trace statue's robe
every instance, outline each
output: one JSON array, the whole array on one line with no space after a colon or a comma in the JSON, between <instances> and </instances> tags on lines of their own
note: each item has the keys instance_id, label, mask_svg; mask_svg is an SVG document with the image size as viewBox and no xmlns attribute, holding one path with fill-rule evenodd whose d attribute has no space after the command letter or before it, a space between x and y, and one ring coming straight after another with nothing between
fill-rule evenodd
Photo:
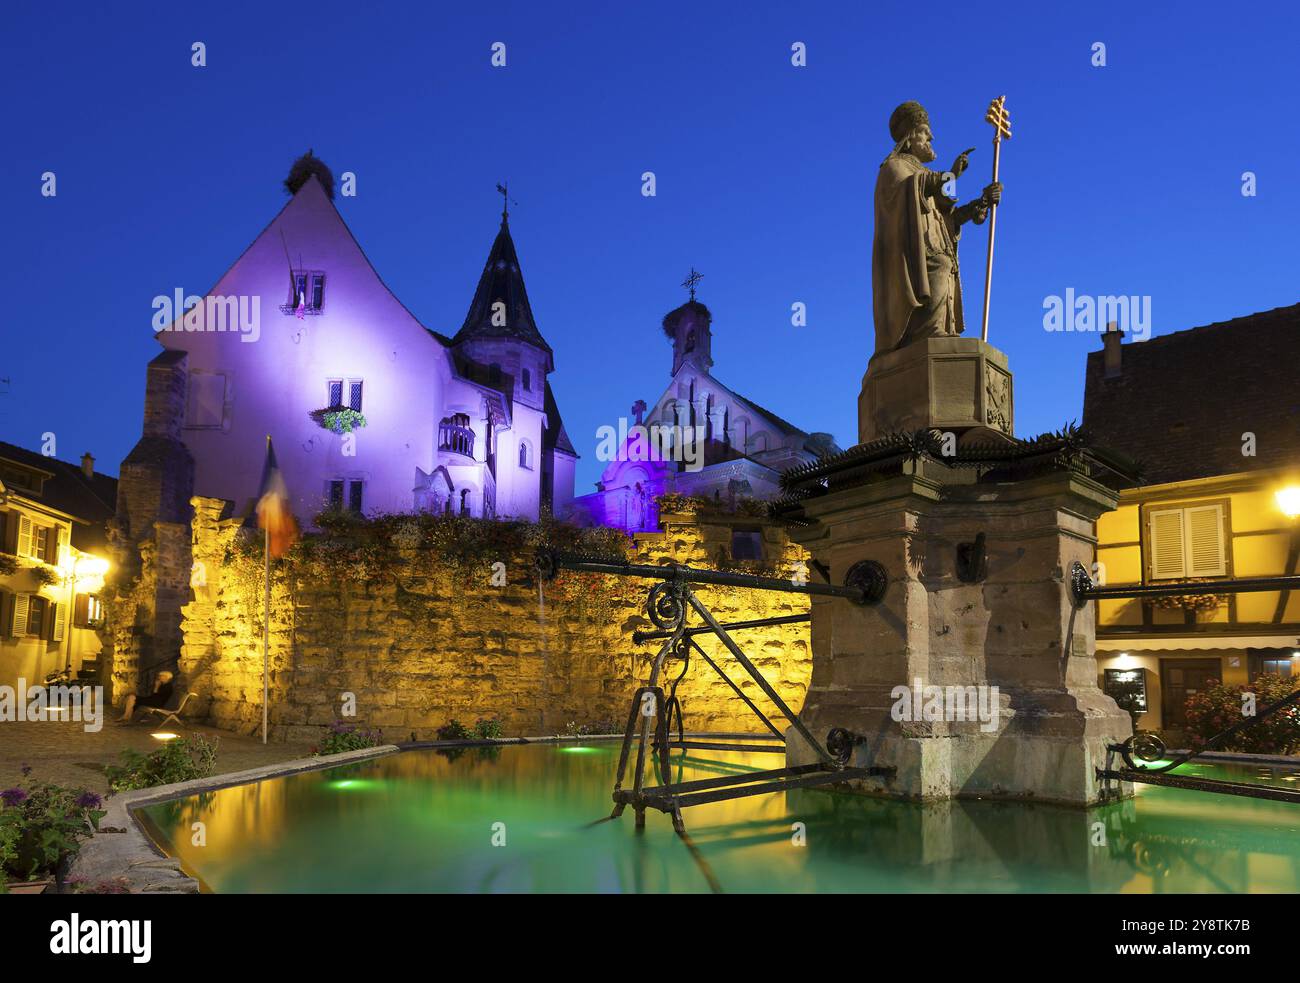
<instances>
[{"instance_id":1,"label":"statue's robe","mask_svg":"<svg viewBox=\"0 0 1300 983\"><path fill-rule=\"evenodd\" d=\"M885 159L879 171L874 198L875 220L872 265L873 301L877 355L932 336L961 334L964 330L957 248L960 227L951 201L941 193L943 175L930 170L911 154L895 152Z\"/></svg>"}]
</instances>

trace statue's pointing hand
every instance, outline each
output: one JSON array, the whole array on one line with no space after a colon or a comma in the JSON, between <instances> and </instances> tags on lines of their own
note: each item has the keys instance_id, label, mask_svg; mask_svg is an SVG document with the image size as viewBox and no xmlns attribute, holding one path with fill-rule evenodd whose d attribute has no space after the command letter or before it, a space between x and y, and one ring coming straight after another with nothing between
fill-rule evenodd
<instances>
[{"instance_id":1,"label":"statue's pointing hand","mask_svg":"<svg viewBox=\"0 0 1300 983\"><path fill-rule=\"evenodd\" d=\"M952 164L951 171L954 177L960 177L969 166L969 155L977 148L969 148L960 153Z\"/></svg>"}]
</instances>

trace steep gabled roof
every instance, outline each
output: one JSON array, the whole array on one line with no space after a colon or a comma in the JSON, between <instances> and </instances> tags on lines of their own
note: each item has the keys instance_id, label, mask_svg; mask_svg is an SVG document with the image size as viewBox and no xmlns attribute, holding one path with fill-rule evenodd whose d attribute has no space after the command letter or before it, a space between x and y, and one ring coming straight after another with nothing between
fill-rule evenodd
<instances>
[{"instance_id":1,"label":"steep gabled roof","mask_svg":"<svg viewBox=\"0 0 1300 983\"><path fill-rule=\"evenodd\" d=\"M492 246L464 323L453 340L456 344L479 338L503 338L526 342L550 354L552 350L538 330L528 299L518 257L508 226L508 221L503 214L501 226ZM505 306L504 324L493 324L493 305L501 301Z\"/></svg>"},{"instance_id":2,"label":"steep gabled roof","mask_svg":"<svg viewBox=\"0 0 1300 983\"><path fill-rule=\"evenodd\" d=\"M0 442L0 461L9 461L20 466L47 474L39 493L16 487L8 489L12 494L81 520L86 525L74 524L72 536L73 545L81 549L100 549L105 544L105 523L114 516L118 479L96 472L88 479L79 465L49 457L6 442Z\"/></svg>"},{"instance_id":3,"label":"steep gabled roof","mask_svg":"<svg viewBox=\"0 0 1300 983\"><path fill-rule=\"evenodd\" d=\"M1088 353L1082 426L1094 446L1119 452L1141 465L1143 484L1156 484L1300 464L1300 396L1296 395L1295 367L1300 351L1300 306L1296 304L1120 346L1120 372L1107 379L1103 350ZM1243 433L1254 433L1256 457L1243 457Z\"/></svg>"},{"instance_id":4,"label":"steep gabled roof","mask_svg":"<svg viewBox=\"0 0 1300 983\"><path fill-rule=\"evenodd\" d=\"M545 387L545 399L544 406L547 424L546 430L543 436L543 449L548 450L553 449L575 457L579 457L568 436L558 409L558 405L555 399L549 381Z\"/></svg>"}]
</instances>

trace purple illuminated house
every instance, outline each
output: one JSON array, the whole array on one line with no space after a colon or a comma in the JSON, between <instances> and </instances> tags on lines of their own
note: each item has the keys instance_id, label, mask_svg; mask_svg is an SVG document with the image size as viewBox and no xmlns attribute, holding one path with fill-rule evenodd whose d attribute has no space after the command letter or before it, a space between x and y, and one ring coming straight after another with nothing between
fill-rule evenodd
<instances>
[{"instance_id":1,"label":"purple illuminated house","mask_svg":"<svg viewBox=\"0 0 1300 983\"><path fill-rule=\"evenodd\" d=\"M575 498L565 514L581 524L605 525L633 531L656 530L659 520L655 498L666 493L706 497L730 506L742 498L771 499L780 495L780 472L838 450L830 434L805 432L726 386L712 375L711 338L712 315L705 305L695 300L693 289L690 300L665 316L662 326L674 352L670 385L646 413L643 402L633 408L639 418L608 429L597 450L598 458L608 462L594 493Z\"/></svg>"},{"instance_id":2,"label":"purple illuminated house","mask_svg":"<svg viewBox=\"0 0 1300 983\"><path fill-rule=\"evenodd\" d=\"M165 349L149 366L144 435L122 464L123 491L119 516L137 536L151 519L183 521L190 493L230 500L236 515L248 512L258 492L269 433L298 517L306 524L326 506L367 513L427 511L535 519L543 509L563 510L572 497L575 455L547 380L554 367L553 352L536 326L505 211L464 322L452 337L424 327L381 280L335 207L332 174L310 153L298 160L285 183L293 197L203 298L187 297L183 316L156 315L157 339Z\"/></svg>"}]
</instances>

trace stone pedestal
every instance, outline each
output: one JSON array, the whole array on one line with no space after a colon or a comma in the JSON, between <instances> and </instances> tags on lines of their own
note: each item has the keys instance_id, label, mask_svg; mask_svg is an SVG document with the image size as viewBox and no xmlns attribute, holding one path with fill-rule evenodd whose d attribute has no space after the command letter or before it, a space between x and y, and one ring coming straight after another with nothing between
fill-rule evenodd
<instances>
[{"instance_id":1,"label":"stone pedestal","mask_svg":"<svg viewBox=\"0 0 1300 983\"><path fill-rule=\"evenodd\" d=\"M891 433L930 429L997 438L1014 436L1012 380L1005 354L977 338L954 336L930 338L872 358L864 377L858 403L859 441L864 444Z\"/></svg>"},{"instance_id":2,"label":"stone pedestal","mask_svg":"<svg viewBox=\"0 0 1300 983\"><path fill-rule=\"evenodd\" d=\"M1117 494L1077 469L1048 469L1018 480L977 480L978 469L952 466L921 456L865 483L837 488L802 503L803 517L813 523L791 533L839 581L854 562L873 559L884 566L890 581L882 602L863 607L834 598L812 599L813 673L801 718L819 739L838 726L861 736L852 764L896 768L893 777L863 783L868 790L905 798L935 800L972 796L1020 797L1085 806L1101 799L1095 769L1106 764L1106 746L1131 734L1130 717L1098 688L1093 605L1073 607L1067 577L1073 560L1091 566L1095 546L1094 519L1116 506ZM900 687L911 688L942 687L949 702L957 695L993 710L989 720L924 719L934 691L922 691L922 719L899 719ZM787 735L789 765L815 761L815 756L792 729ZM984 534L985 563L959 564L959 544L974 544ZM978 550L967 547L962 553L978 561Z\"/></svg>"}]
</instances>

